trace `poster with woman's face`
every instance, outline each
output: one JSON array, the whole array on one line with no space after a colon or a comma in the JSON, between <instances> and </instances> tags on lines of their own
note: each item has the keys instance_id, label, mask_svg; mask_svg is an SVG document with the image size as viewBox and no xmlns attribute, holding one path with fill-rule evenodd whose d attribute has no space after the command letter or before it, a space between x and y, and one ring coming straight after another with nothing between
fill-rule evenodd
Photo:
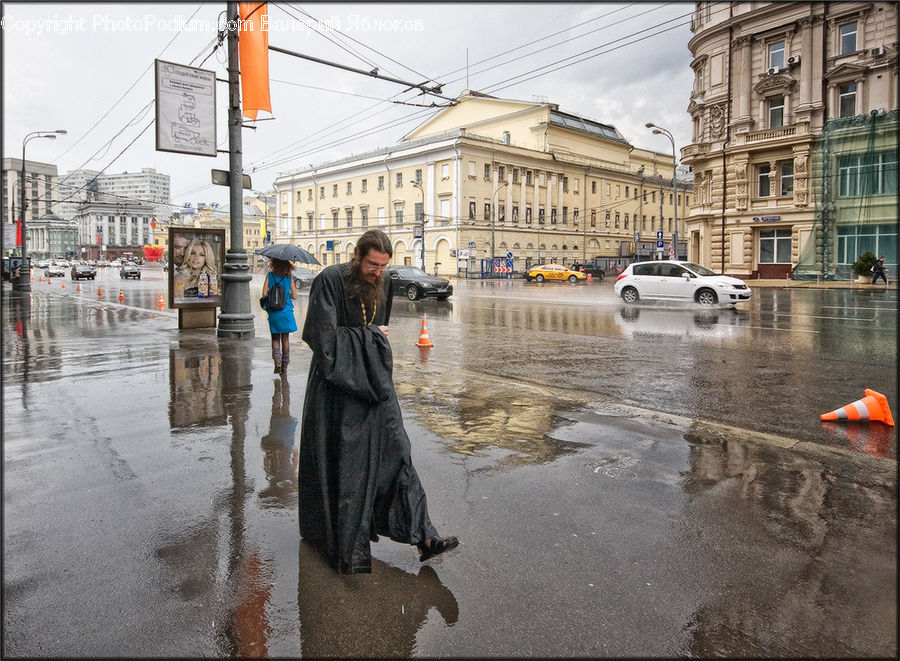
<instances>
[{"instance_id":1,"label":"poster with woman's face","mask_svg":"<svg viewBox=\"0 0 900 661\"><path fill-rule=\"evenodd\" d=\"M225 253L225 231L174 227L169 229L169 308L202 307L220 307L222 298L222 277Z\"/></svg>"}]
</instances>

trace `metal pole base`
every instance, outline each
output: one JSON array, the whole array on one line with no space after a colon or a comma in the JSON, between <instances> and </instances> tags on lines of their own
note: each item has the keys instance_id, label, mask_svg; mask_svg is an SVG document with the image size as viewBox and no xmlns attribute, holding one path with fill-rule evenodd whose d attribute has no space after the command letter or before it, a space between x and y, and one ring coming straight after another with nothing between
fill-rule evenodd
<instances>
[{"instance_id":1,"label":"metal pole base","mask_svg":"<svg viewBox=\"0 0 900 661\"><path fill-rule=\"evenodd\" d=\"M31 292L32 288L31 283L31 275L29 271L23 269L18 278L12 280L12 290L19 292Z\"/></svg>"},{"instance_id":2,"label":"metal pole base","mask_svg":"<svg viewBox=\"0 0 900 661\"><path fill-rule=\"evenodd\" d=\"M218 320L217 336L229 338L250 339L254 337L254 316L250 307L249 284L252 278L249 272L247 253L243 250L228 249L226 256L223 278L223 301Z\"/></svg>"}]
</instances>

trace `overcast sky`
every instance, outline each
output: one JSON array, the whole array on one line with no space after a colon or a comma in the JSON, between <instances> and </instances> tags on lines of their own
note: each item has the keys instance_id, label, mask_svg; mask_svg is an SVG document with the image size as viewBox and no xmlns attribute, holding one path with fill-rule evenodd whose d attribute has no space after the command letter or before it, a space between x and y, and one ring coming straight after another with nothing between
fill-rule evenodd
<instances>
[{"instance_id":1,"label":"overcast sky","mask_svg":"<svg viewBox=\"0 0 900 661\"><path fill-rule=\"evenodd\" d=\"M690 118L686 111L693 79L688 48L691 3L638 4L583 3L411 4L364 4L270 3L269 44L367 71L376 66L380 73L406 81L443 84L443 96L453 98L467 88L505 98L528 101L539 99L558 104L561 110L615 126L633 145L670 154L672 143L643 126L649 120L672 131L678 150L690 141ZM31 4L3 2L3 156L20 157L23 137L31 131L65 129L69 133L54 140L29 140L26 158L56 164L61 175L78 167L121 174L151 167L171 177L173 203L228 202L228 188L210 184L210 168L229 169L226 153L217 158L156 152L154 126L154 59L213 70L219 79L227 79L225 46L214 51L217 24L226 2L165 4ZM400 101L416 104L447 103L442 99L404 90L404 86L270 51L272 115L261 111L256 130L243 130L244 171L251 175L254 189L268 190L279 173L393 144L438 110L394 103ZM217 98L217 147L227 151L227 86L219 82Z\"/></svg>"}]
</instances>

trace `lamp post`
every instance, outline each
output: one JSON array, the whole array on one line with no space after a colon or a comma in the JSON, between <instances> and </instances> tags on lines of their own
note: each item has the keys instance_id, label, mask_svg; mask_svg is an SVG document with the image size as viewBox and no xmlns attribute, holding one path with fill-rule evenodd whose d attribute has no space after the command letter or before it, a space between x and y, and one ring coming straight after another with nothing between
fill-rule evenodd
<instances>
[{"instance_id":1,"label":"lamp post","mask_svg":"<svg viewBox=\"0 0 900 661\"><path fill-rule=\"evenodd\" d=\"M17 291L31 291L30 281L31 275L27 255L26 188L25 184L26 180L26 146L29 141L36 138L56 139L56 134L66 134L67 130L57 130L53 131L36 131L27 134L23 140L22 149L21 178L21 263L19 277L13 281L13 289Z\"/></svg>"},{"instance_id":2,"label":"lamp post","mask_svg":"<svg viewBox=\"0 0 900 661\"><path fill-rule=\"evenodd\" d=\"M511 184L509 180L502 186L498 186L497 190L492 194L491 211L491 250L490 261L492 276L493 274L493 262L495 255L495 229L496 209L499 202L498 196L500 191L504 188L508 189ZM506 198L510 198L508 194Z\"/></svg>"},{"instance_id":3,"label":"lamp post","mask_svg":"<svg viewBox=\"0 0 900 661\"><path fill-rule=\"evenodd\" d=\"M665 135L671 141L673 157L673 176L672 181L673 197L675 234L677 239L678 231L678 209L677 186L677 160L675 143L674 138L668 130L658 126L651 122L647 122L645 126L653 129L652 133ZM677 258L677 244L673 242L672 249L673 253ZM662 216L661 218L661 229L662 227Z\"/></svg>"},{"instance_id":4,"label":"lamp post","mask_svg":"<svg viewBox=\"0 0 900 661\"><path fill-rule=\"evenodd\" d=\"M417 214L415 214L414 223L414 235L420 221L421 223L421 267L423 271L426 271L425 253L425 223L424 200L424 191L421 180L414 180L411 184L419 190L421 199L422 209L421 220Z\"/></svg>"}]
</instances>

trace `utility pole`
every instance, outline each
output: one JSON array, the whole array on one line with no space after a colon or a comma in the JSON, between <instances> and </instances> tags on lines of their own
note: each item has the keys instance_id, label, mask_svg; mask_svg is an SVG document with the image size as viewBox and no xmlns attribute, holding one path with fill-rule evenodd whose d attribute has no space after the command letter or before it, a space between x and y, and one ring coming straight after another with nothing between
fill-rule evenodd
<instances>
[{"instance_id":1,"label":"utility pole","mask_svg":"<svg viewBox=\"0 0 900 661\"><path fill-rule=\"evenodd\" d=\"M254 338L254 318L250 306L249 285L251 278L247 257L243 244L242 189L243 182L241 129L242 123L240 100L238 35L240 23L239 3L231 1L227 3L227 38L229 102L228 107L229 153L230 247L226 254L223 277L223 299L217 332L218 337L249 339Z\"/></svg>"}]
</instances>

